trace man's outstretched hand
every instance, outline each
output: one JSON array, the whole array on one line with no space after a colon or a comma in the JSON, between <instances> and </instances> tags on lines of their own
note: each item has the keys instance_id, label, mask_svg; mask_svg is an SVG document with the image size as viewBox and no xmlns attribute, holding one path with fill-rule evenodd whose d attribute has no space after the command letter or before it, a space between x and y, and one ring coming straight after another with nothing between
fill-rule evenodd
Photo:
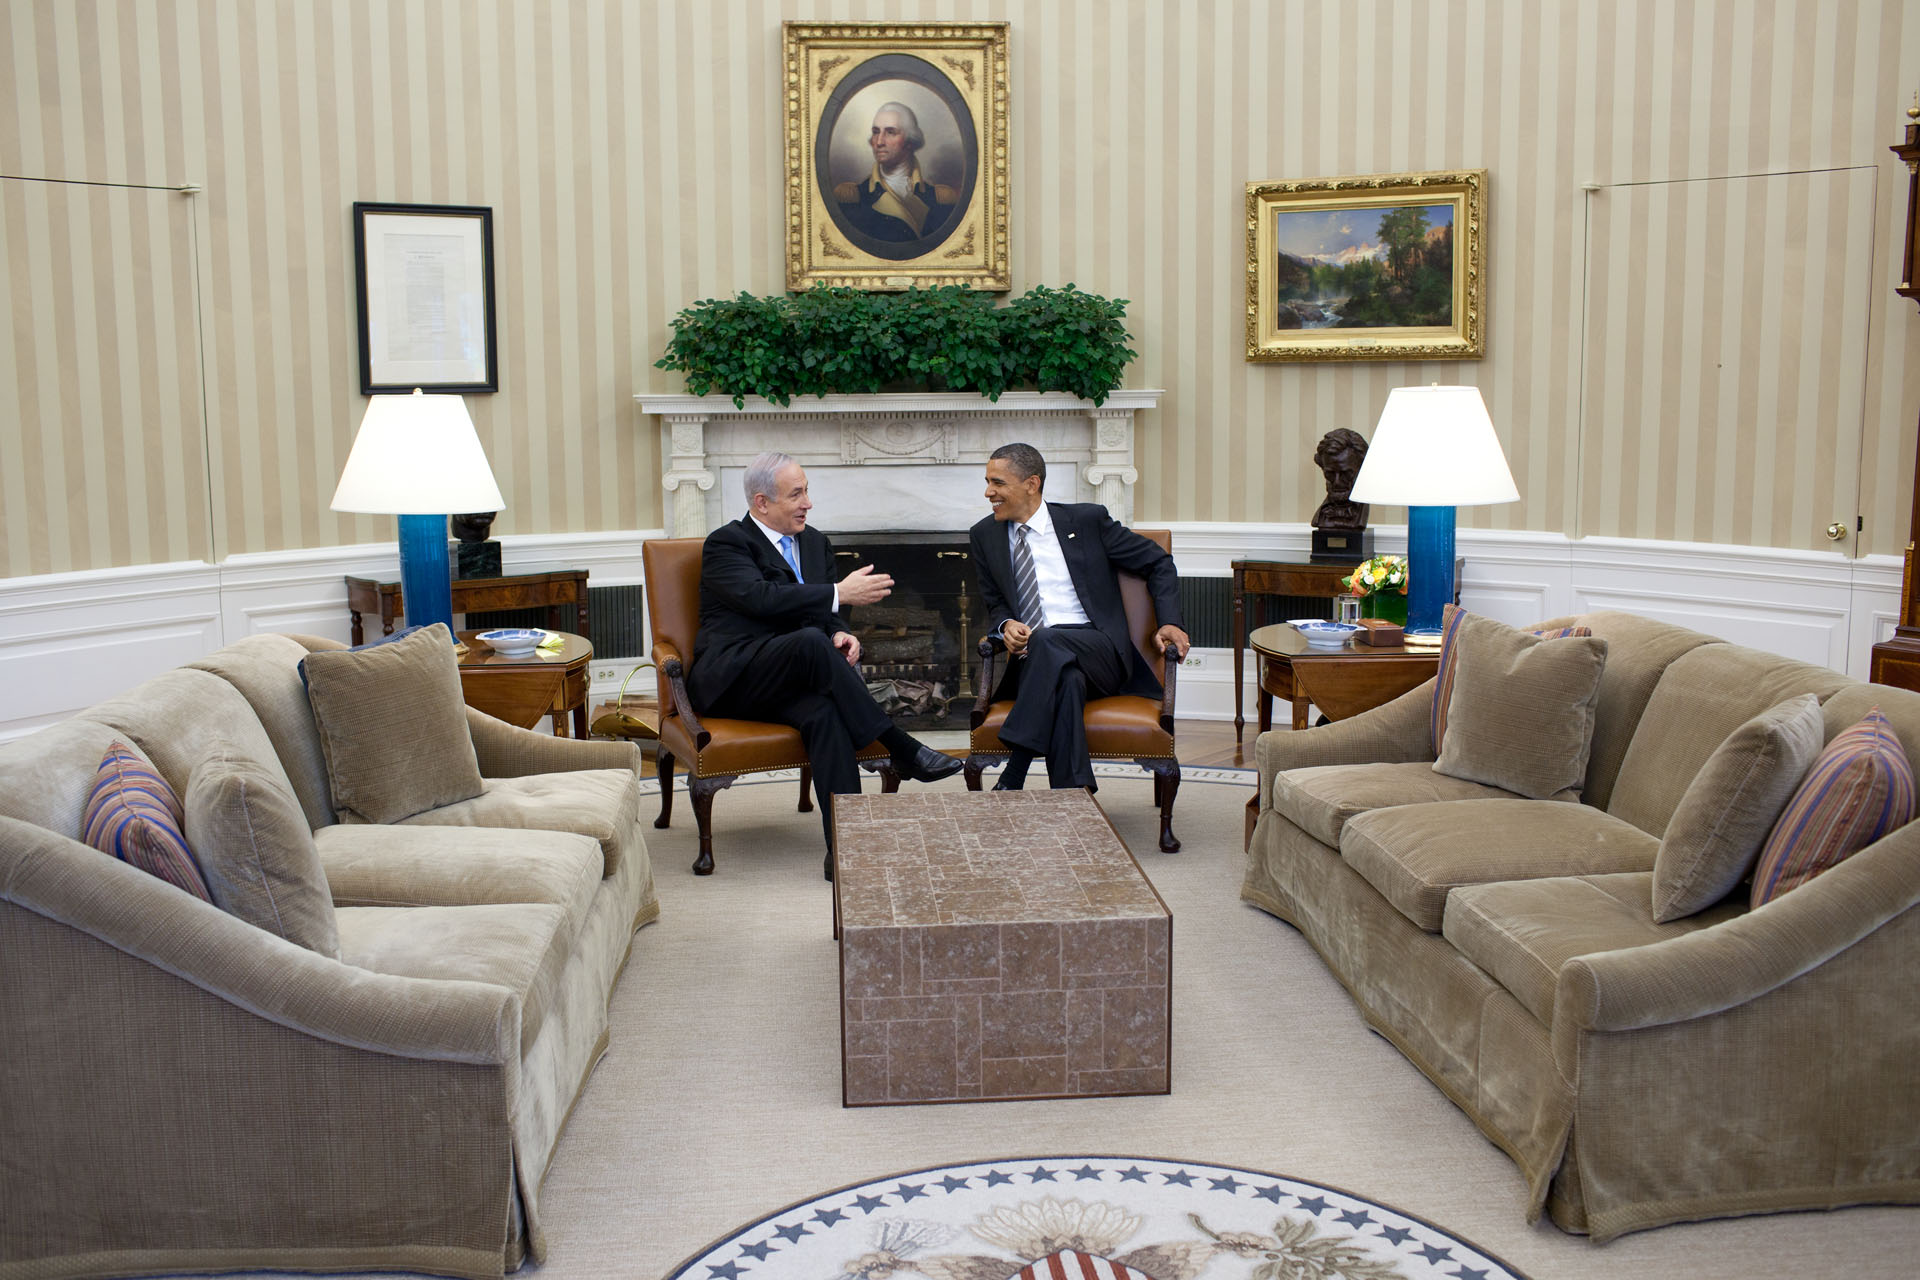
<instances>
[{"instance_id":1,"label":"man's outstretched hand","mask_svg":"<svg viewBox=\"0 0 1920 1280\"><path fill-rule=\"evenodd\" d=\"M839 604L853 606L877 603L891 594L894 580L889 575L875 572L872 565L865 565L851 572L838 583Z\"/></svg>"}]
</instances>

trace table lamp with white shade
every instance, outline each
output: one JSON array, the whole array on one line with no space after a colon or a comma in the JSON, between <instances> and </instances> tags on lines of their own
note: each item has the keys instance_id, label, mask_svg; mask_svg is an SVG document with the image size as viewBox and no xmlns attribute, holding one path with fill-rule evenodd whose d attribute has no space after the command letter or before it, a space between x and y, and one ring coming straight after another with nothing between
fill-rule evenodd
<instances>
[{"instance_id":1,"label":"table lamp with white shade","mask_svg":"<svg viewBox=\"0 0 1920 1280\"><path fill-rule=\"evenodd\" d=\"M330 506L334 511L398 515L403 606L409 625L452 624L451 577L448 553L447 513L499 510L505 503L461 396L428 395L417 389L410 395L372 395Z\"/></svg>"},{"instance_id":2,"label":"table lamp with white shade","mask_svg":"<svg viewBox=\"0 0 1920 1280\"><path fill-rule=\"evenodd\" d=\"M1394 388L1389 394L1351 495L1355 502L1407 506L1409 531L1407 635L1411 641L1438 640L1444 606L1451 600L1454 580L1456 507L1518 501L1519 494L1478 387L1432 385Z\"/></svg>"}]
</instances>

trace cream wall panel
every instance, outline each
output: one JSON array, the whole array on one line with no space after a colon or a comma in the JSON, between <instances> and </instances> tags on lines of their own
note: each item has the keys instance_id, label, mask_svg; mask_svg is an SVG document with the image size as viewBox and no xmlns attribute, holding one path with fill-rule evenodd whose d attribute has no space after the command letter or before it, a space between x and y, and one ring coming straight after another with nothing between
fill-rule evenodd
<instances>
[{"instance_id":1,"label":"cream wall panel","mask_svg":"<svg viewBox=\"0 0 1920 1280\"><path fill-rule=\"evenodd\" d=\"M192 199L179 192L0 178L0 276L8 302L0 316L0 573L12 576L66 572L77 568L210 558L198 336L193 311Z\"/></svg>"},{"instance_id":2,"label":"cream wall panel","mask_svg":"<svg viewBox=\"0 0 1920 1280\"><path fill-rule=\"evenodd\" d=\"M1818 550L1836 549L1824 531L1831 521L1845 525L1849 547L1857 514L1868 311L1857 303L1870 289L1873 168L1609 187L1592 194L1591 207L1580 535L1675 539L1710 530L1701 541Z\"/></svg>"},{"instance_id":3,"label":"cream wall panel","mask_svg":"<svg viewBox=\"0 0 1920 1280\"><path fill-rule=\"evenodd\" d=\"M179 239L129 210L63 219L10 208L4 257L85 298L86 346L107 374L97 391L50 401L36 362L0 401L8 461L30 459L34 485L7 478L30 512L7 516L6 574L354 544L392 537L390 520L332 513L325 505L360 416L348 208L358 199L493 207L502 391L470 402L509 502L495 528L519 535L650 527L663 523L656 450L631 396L679 386L655 368L672 314L699 298L781 286L780 20L1004 19L1011 22L1014 286L1066 283L1128 299L1139 360L1128 380L1169 390L1139 436L1139 515L1159 521L1301 522L1321 497L1312 445L1336 425L1369 430L1391 386L1434 379L1478 382L1507 443L1523 502L1461 513L1468 527L1553 531L1638 526L1646 483L1676 460L1752 467L1721 452L1717 423L1748 403L1678 373L1716 358L1712 317L1787 282L1747 282L1697 296L1698 322L1664 317L1657 396L1640 386L1633 430L1582 422L1588 182L1608 187L1815 170L1871 170L1870 215L1804 225L1870 265L1864 295L1845 298L1849 330L1797 349L1771 394L1795 420L1824 410L1827 344L1861 334L1860 553L1903 547L1920 384L1915 310L1891 294L1891 246L1904 211L1904 176L1887 150L1920 74L1920 0L747 0L697 5L661 0L159 0L141 4L0 0L0 173L38 179L202 185L185 223L200 234L166 264L179 295L198 287L207 384L202 458L134 486L91 464L111 453L115 419L149 406L154 390L127 377L189 339L122 314L93 323L129 263ZM1489 356L1462 364L1248 365L1241 356L1242 193L1247 180L1459 167L1491 170ZM1739 476L1759 508L1674 495L1655 521L1682 542L1766 538L1777 511L1813 512L1839 500L1825 482L1803 483L1804 452ZM1768 224L1711 204L1687 208L1673 251L1798 232L1813 209L1778 207ZM57 307L9 343L14 363L83 334Z\"/></svg>"}]
</instances>

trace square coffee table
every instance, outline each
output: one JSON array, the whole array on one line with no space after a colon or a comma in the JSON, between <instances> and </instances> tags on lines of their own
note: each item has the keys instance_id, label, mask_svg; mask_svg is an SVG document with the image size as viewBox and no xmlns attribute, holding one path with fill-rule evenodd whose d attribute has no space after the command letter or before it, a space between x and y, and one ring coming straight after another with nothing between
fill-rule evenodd
<instances>
[{"instance_id":1,"label":"square coffee table","mask_svg":"<svg viewBox=\"0 0 1920 1280\"><path fill-rule=\"evenodd\" d=\"M1099 807L1084 790L1039 791L841 795L835 802L836 918L840 937L844 1106L1168 1093L1170 1089L1171 914Z\"/></svg>"}]
</instances>

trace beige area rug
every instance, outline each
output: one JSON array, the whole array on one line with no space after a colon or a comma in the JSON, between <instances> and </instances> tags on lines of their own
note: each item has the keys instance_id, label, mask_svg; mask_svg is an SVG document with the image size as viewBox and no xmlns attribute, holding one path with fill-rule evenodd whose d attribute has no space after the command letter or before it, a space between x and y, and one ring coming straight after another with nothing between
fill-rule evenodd
<instances>
[{"instance_id":1,"label":"beige area rug","mask_svg":"<svg viewBox=\"0 0 1920 1280\"><path fill-rule=\"evenodd\" d=\"M542 1192L550 1258L532 1275L657 1279L740 1228L821 1193L925 1167L1100 1152L1270 1171L1344 1190L1441 1226L1536 1280L1827 1278L1878 1280L1912 1277L1920 1250L1920 1211L1888 1208L1750 1218L1664 1228L1599 1246L1524 1219L1526 1191L1516 1167L1386 1042L1368 1031L1340 986L1291 927L1239 901L1242 807L1253 787L1250 773L1189 770L1174 815L1184 852L1159 854L1150 788L1144 777L1102 776L1099 800L1174 913L1173 1092L1159 1097L842 1109L840 1099L836 956L818 815L795 813L796 783L737 785L714 800L716 875L695 878L692 809L680 793L672 830L649 832L663 918L640 932L612 1005L612 1045L577 1105ZM1222 1255L1198 1280L1250 1280L1249 1264ZM835 1280L803 1268L794 1280Z\"/></svg>"}]
</instances>

